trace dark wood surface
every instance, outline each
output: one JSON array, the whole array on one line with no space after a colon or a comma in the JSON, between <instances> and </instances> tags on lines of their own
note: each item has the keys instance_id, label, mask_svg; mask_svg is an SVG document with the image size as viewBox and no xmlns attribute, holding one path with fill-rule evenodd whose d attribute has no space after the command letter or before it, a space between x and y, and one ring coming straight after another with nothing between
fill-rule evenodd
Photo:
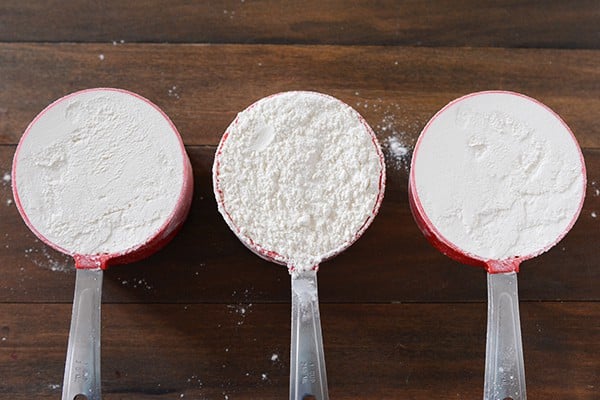
<instances>
[{"instance_id":1,"label":"dark wood surface","mask_svg":"<svg viewBox=\"0 0 600 400\"><path fill-rule=\"evenodd\" d=\"M162 304L103 304L103 353L102 366L104 399L179 399L221 399L228 398L281 400L287 398L289 354L289 304L242 303L233 305L215 304L168 305ZM485 351L486 304L443 303L439 304L323 304L321 308L331 399L481 399ZM567 303L525 302L521 307L529 399L597 399L597 355L600 350L598 322L600 310L595 304L575 302ZM2 334L7 338L0 353L3 376L11 379L0 384L0 396L7 399L60 398L60 389L55 386L61 383L70 308L69 304L0 304L0 310L8 327Z\"/></svg>"},{"instance_id":2,"label":"dark wood surface","mask_svg":"<svg viewBox=\"0 0 600 400\"><path fill-rule=\"evenodd\" d=\"M559 1L487 1L470 0L425 2L418 0L407 1L387 0L329 0L289 1L250 0L202 1L170 0L167 4L159 0L131 1L106 0L102 1L24 0L4 0L0 8L0 41L67 42L166 42L316 44L354 45L361 44L418 46L478 46L570 48L596 48L600 46L598 28L600 9L596 0Z\"/></svg>"},{"instance_id":3,"label":"dark wood surface","mask_svg":"<svg viewBox=\"0 0 600 400\"><path fill-rule=\"evenodd\" d=\"M141 94L158 104L174 121L188 145L216 145L225 129L239 111L263 96L286 90L316 90L331 94L357 108L379 134L404 133L407 141L414 140L430 117L445 104L457 97L473 91L496 89L519 91L539 99L557 111L575 131L582 146L600 148L600 119L596 116L600 106L600 76L598 51L592 50L506 49L488 48L415 48L384 46L203 45L131 44L70 44L1 44L0 57L0 144L16 144L27 123L49 103L65 94L82 88L104 86L125 88Z\"/></svg>"},{"instance_id":4,"label":"dark wood surface","mask_svg":"<svg viewBox=\"0 0 600 400\"><path fill-rule=\"evenodd\" d=\"M216 143L235 114L260 97L284 90L305 89L330 93L355 107L373 127L385 148L389 182L381 212L363 237L345 253L322 265L319 276L322 319L331 399L473 399L482 397L485 349L486 287L484 271L454 263L433 249L417 229L409 212L406 189L409 157L395 158L384 144L394 136L410 149L427 120L451 99L476 90L510 89L536 97L557 111L571 127L584 150L588 173L587 197L581 217L567 237L546 254L523 264L519 279L527 384L530 399L597 399L600 381L600 257L598 249L600 222L600 8L598 1L556 2L442 2L348 1L292 2L258 1L159 2L23 1L9 0L0 3L0 350L0 399L60 399L74 279L72 260L42 245L24 226L12 202L10 182L5 181L19 137L33 117L54 99L78 89L103 86L121 87L144 95L166 111L182 134L194 168L195 186L193 209L181 233L163 251L139 263L108 269L104 281L102 378L104 399L287 399L289 362L289 276L284 268L260 260L241 245L217 213L209 175Z\"/></svg>"},{"instance_id":5,"label":"dark wood surface","mask_svg":"<svg viewBox=\"0 0 600 400\"><path fill-rule=\"evenodd\" d=\"M289 277L285 268L264 261L250 253L230 231L218 212L212 191L211 170L215 148L211 146L191 146L187 148L193 166L195 183L194 207L181 233L164 249L147 260L125 266L115 266L107 271L103 295L105 302L125 303L146 302L172 303L289 302ZM388 187L380 213L363 237L344 253L322 265L319 274L321 301L341 303L441 302L482 302L486 300L485 271L461 265L449 259L430 246L413 221L408 205L406 171L390 165L388 171ZM527 301L598 301L598 243L588 237L597 232L600 221L590 214L600 208L600 198L590 184L581 217L567 237L547 253L524 263L520 275L520 299ZM5 275L0 284L0 302L71 302L74 277L70 259L39 242L22 222L13 204L7 205L5 200L11 198L9 185L0 185L0 232L5 232L0 250L0 265L11 266L14 273ZM589 179L600 183L600 150L585 150ZM15 146L0 146L0 172L8 170ZM58 273L51 268L63 270Z\"/></svg>"}]
</instances>

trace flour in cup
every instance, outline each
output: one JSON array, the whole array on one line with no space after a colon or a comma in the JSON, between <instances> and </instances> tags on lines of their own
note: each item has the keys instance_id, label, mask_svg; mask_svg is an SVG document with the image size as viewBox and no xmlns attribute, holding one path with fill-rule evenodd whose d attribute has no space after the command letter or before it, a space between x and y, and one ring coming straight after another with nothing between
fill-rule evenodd
<instances>
[{"instance_id":1,"label":"flour in cup","mask_svg":"<svg viewBox=\"0 0 600 400\"><path fill-rule=\"evenodd\" d=\"M175 208L182 189L184 161L180 143L170 123L160 111L139 97L117 90L102 89L83 92L60 100L41 113L31 125L21 142L15 158L15 183L20 203L31 225L44 237L70 254L92 255L105 253L118 254L146 242L166 223Z\"/></svg>"},{"instance_id":2,"label":"flour in cup","mask_svg":"<svg viewBox=\"0 0 600 400\"><path fill-rule=\"evenodd\" d=\"M372 131L355 110L333 97L313 92L286 92L262 99L239 114L233 123L229 126L218 150L213 170L215 191L220 211L231 228L246 245L263 256L285 264L297 271L311 269L323 260L336 254L351 244L370 223L378 209L383 193L385 170L381 151Z\"/></svg>"},{"instance_id":3,"label":"flour in cup","mask_svg":"<svg viewBox=\"0 0 600 400\"><path fill-rule=\"evenodd\" d=\"M557 239L562 237L579 212L585 181L583 158L574 138L562 120L542 104L522 95L506 92L485 92L462 98L448 105L429 122L420 138L413 162L415 188L424 211L443 238L471 255L483 260L502 260L516 257L533 256L553 245Z\"/></svg>"}]
</instances>

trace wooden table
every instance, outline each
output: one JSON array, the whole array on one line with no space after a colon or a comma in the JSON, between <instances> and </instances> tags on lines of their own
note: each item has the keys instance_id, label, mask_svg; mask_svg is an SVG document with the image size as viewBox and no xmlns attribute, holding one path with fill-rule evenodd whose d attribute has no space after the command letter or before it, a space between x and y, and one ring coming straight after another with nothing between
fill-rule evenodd
<instances>
[{"instance_id":1,"label":"wooden table","mask_svg":"<svg viewBox=\"0 0 600 400\"><path fill-rule=\"evenodd\" d=\"M527 382L530 399L599 399L600 386L600 251L600 6L598 1L499 2L339 1L207 1L195 5L185 0L130 2L111 1L5 0L0 5L0 178L10 172L15 144L32 118L53 100L72 91L92 87L120 87L142 94L163 108L179 128L193 164L196 183L193 208L181 234L165 250L138 264L115 267L105 273L102 342L103 395L105 399L285 399L288 395L290 286L287 270L254 257L234 236L217 212L211 188L210 170L216 143L236 113L263 96L286 90L314 90L332 94L358 109L376 131L386 151L389 183L381 212L364 236L351 249L322 266L319 274L322 318L331 399L474 399L482 398L486 323L486 281L484 271L456 264L430 247L412 220L407 201L408 159L390 151L391 136L410 149L427 120L447 102L466 93L488 89L514 90L533 96L556 110L570 125L583 148L588 170L587 198L580 219L567 237L549 252L523 265L519 278ZM26 228L14 208L7 174L0 186L0 399L56 399L60 396L74 281L71 259L43 246Z\"/></svg>"}]
</instances>

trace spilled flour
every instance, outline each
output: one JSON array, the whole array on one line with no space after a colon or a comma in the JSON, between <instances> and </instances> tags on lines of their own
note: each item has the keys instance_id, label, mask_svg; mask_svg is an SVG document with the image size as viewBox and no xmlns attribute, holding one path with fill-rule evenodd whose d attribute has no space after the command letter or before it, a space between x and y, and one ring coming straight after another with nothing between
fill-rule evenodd
<instances>
[{"instance_id":1,"label":"spilled flour","mask_svg":"<svg viewBox=\"0 0 600 400\"><path fill-rule=\"evenodd\" d=\"M385 168L377 142L370 129L355 110L333 97L312 92L287 92L262 99L239 114L227 130L217 152L213 169L215 191L220 211L231 228L245 244L262 255L288 265L298 271L309 269L351 244L370 223L378 209L383 192Z\"/></svg>"},{"instance_id":2,"label":"spilled flour","mask_svg":"<svg viewBox=\"0 0 600 400\"><path fill-rule=\"evenodd\" d=\"M10 172L6 172L2 175L2 179L0 182L0 198L3 198L6 193L6 198L4 202L7 206L11 206L13 203L13 201L10 190L11 175Z\"/></svg>"},{"instance_id":3,"label":"spilled flour","mask_svg":"<svg viewBox=\"0 0 600 400\"><path fill-rule=\"evenodd\" d=\"M48 269L54 272L70 273L75 271L72 258L68 256L50 249L36 240L36 246L24 250L24 257L31 260L32 263L41 268Z\"/></svg>"},{"instance_id":4,"label":"spilled flour","mask_svg":"<svg viewBox=\"0 0 600 400\"><path fill-rule=\"evenodd\" d=\"M41 235L71 254L119 253L135 247L145 242L155 234L168 219L173 211L182 190L184 162L180 143L169 122L160 111L144 100L129 93L107 89L80 92L62 99L48 107L34 120L21 140L15 159L15 191L19 193L20 204L30 223Z\"/></svg>"},{"instance_id":5,"label":"spilled flour","mask_svg":"<svg viewBox=\"0 0 600 400\"><path fill-rule=\"evenodd\" d=\"M382 147L384 151L388 165L392 165L397 170L403 169L407 172L409 171L411 150L403 141L399 136L387 136L382 142Z\"/></svg>"},{"instance_id":6,"label":"spilled flour","mask_svg":"<svg viewBox=\"0 0 600 400\"><path fill-rule=\"evenodd\" d=\"M414 114L411 120L404 116L407 111L402 108L399 104L391 103L386 103L380 98L373 100L364 100L357 102L357 106L361 105L365 108L369 108L375 115L379 114L380 118L378 123L374 126L378 139L380 140L385 157L387 167L392 170L408 174L410 167L412 152L419 130L423 128L423 123L415 118ZM357 91L355 95L360 95Z\"/></svg>"},{"instance_id":7,"label":"spilled flour","mask_svg":"<svg viewBox=\"0 0 600 400\"><path fill-rule=\"evenodd\" d=\"M536 101L520 95L500 92L490 92L467 96L448 105L432 119L420 138L413 162L413 171L416 190L425 213L443 237L460 248L481 259L503 260L513 257L535 255L551 246L563 235L579 212L585 187L581 151L565 124L553 113Z\"/></svg>"}]
</instances>

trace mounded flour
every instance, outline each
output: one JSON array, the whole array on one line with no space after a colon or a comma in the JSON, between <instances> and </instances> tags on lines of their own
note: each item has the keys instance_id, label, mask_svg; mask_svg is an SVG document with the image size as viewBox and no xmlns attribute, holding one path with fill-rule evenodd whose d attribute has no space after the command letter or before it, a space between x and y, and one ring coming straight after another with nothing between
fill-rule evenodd
<instances>
[{"instance_id":1,"label":"mounded flour","mask_svg":"<svg viewBox=\"0 0 600 400\"><path fill-rule=\"evenodd\" d=\"M246 245L260 254L285 264L297 271L307 270L350 245L368 225L376 214L383 194L385 171L380 148L370 129L355 110L333 97L313 92L298 91L281 93L260 100L239 114L227 130L218 149L213 170L215 191L220 211L231 228Z\"/></svg>"},{"instance_id":2,"label":"mounded flour","mask_svg":"<svg viewBox=\"0 0 600 400\"><path fill-rule=\"evenodd\" d=\"M507 92L483 92L464 97L448 105L432 119L422 134L413 161L414 181L419 200L427 216L444 238L466 252L483 260L503 260L515 257L534 256L546 250L561 238L579 212L583 197L585 182L583 160L577 143L559 117L541 104L524 96Z\"/></svg>"},{"instance_id":3,"label":"mounded flour","mask_svg":"<svg viewBox=\"0 0 600 400\"><path fill-rule=\"evenodd\" d=\"M22 140L15 158L15 184L22 207L31 224L41 235L71 254L89 255L121 253L145 243L155 234L168 219L175 208L182 189L184 161L179 141L168 120L154 107L144 100L128 93L109 89L97 89L77 93L60 100L42 112L30 126Z\"/></svg>"}]
</instances>

